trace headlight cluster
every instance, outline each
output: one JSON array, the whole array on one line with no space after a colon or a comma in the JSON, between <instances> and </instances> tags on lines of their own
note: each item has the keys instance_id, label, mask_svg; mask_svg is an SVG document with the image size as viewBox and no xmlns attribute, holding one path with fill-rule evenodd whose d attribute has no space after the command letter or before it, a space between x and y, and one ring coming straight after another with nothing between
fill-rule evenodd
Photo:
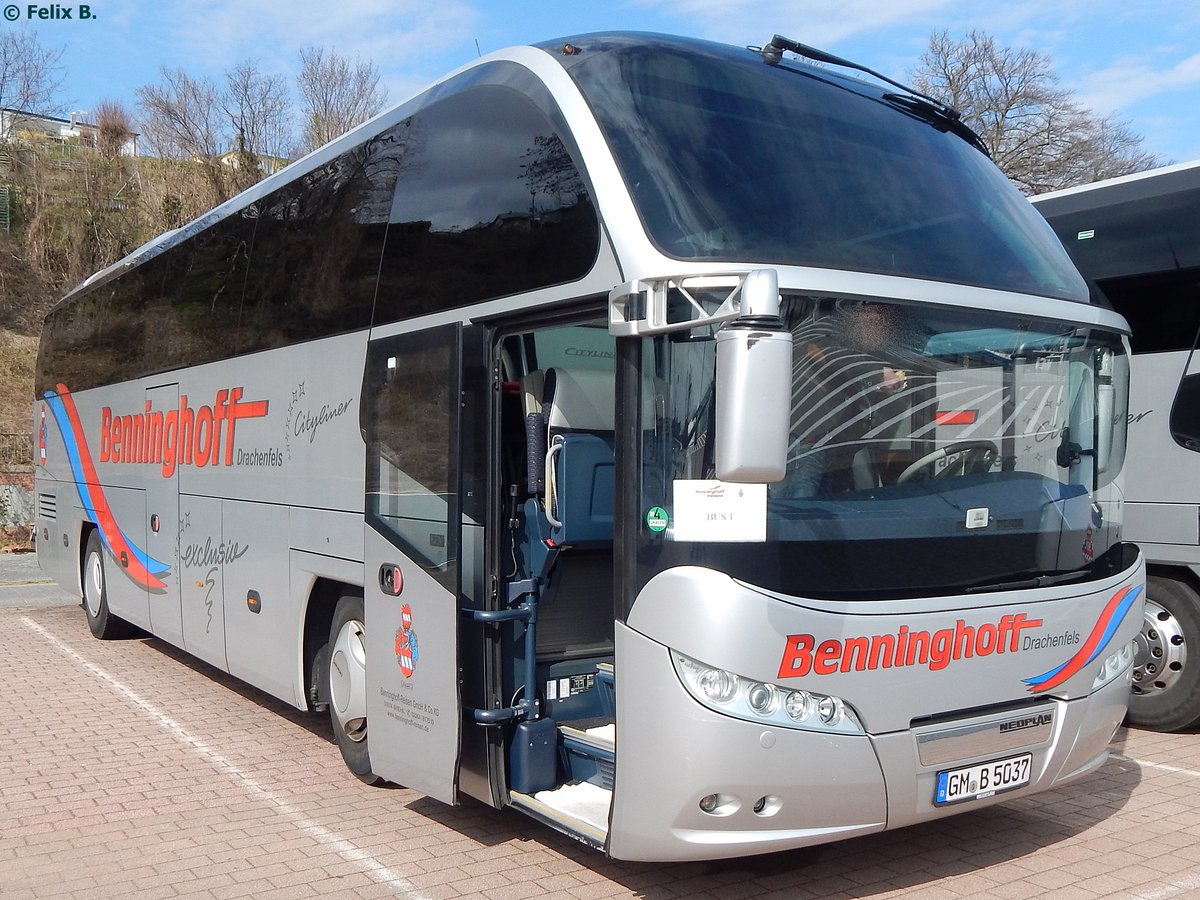
<instances>
[{"instance_id":1,"label":"headlight cluster","mask_svg":"<svg viewBox=\"0 0 1200 900\"><path fill-rule=\"evenodd\" d=\"M1092 686L1093 692L1108 684L1123 674L1131 674L1135 651L1135 643L1131 642L1110 655L1105 660L1102 668L1097 675Z\"/></svg>"},{"instance_id":2,"label":"headlight cluster","mask_svg":"<svg viewBox=\"0 0 1200 900\"><path fill-rule=\"evenodd\" d=\"M849 734L864 734L863 729L853 709L840 698L748 679L725 670L711 667L672 649L671 656L675 669L683 685L696 700L712 710L742 719L792 729Z\"/></svg>"}]
</instances>

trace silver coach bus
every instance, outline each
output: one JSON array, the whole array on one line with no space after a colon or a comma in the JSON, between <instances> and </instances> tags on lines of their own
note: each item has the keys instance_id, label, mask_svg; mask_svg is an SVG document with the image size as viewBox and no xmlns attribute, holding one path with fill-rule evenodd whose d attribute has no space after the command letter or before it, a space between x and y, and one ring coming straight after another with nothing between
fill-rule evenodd
<instances>
[{"instance_id":1,"label":"silver coach bus","mask_svg":"<svg viewBox=\"0 0 1200 900\"><path fill-rule=\"evenodd\" d=\"M450 804L465 796L518 809L619 859L672 860L723 857L793 848L920 822L1047 789L1098 768L1125 710L1145 579L1140 553L1120 536L1129 354L1124 319L1096 303L1044 222L1003 178L953 112L892 83L884 87L799 61L784 38L750 50L652 35L601 34L491 54L86 281L47 315L34 405L40 565L80 598L93 633L107 639L141 628L302 709L328 710L345 763L361 780L399 782Z\"/></svg>"},{"instance_id":2,"label":"silver coach bus","mask_svg":"<svg viewBox=\"0 0 1200 900\"><path fill-rule=\"evenodd\" d=\"M1130 720L1139 726L1164 731L1181 730L1200 722L1200 455L1200 282L1200 160L1032 197L1035 206L1053 227L1081 272L1096 283L1110 304L1133 325L1125 527L1144 552L1149 572L1144 625L1137 641Z\"/></svg>"}]
</instances>

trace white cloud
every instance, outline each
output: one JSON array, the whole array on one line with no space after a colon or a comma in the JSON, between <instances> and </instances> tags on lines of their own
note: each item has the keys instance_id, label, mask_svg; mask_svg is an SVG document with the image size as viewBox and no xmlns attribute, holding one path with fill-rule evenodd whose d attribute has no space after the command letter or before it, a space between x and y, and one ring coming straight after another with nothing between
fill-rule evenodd
<instances>
[{"instance_id":1,"label":"white cloud","mask_svg":"<svg viewBox=\"0 0 1200 900\"><path fill-rule=\"evenodd\" d=\"M1182 90L1194 89L1200 85L1200 53L1195 53L1164 68L1156 68L1151 64L1162 57L1158 54L1121 57L1111 64L1089 74L1079 81L1076 92L1081 103L1101 113L1129 108L1140 102L1160 95Z\"/></svg>"},{"instance_id":2,"label":"white cloud","mask_svg":"<svg viewBox=\"0 0 1200 900\"><path fill-rule=\"evenodd\" d=\"M375 62L394 98L394 87L406 93L412 85L406 73L421 72L470 30L479 13L462 0L439 0L436 4L411 0L345 0L338 4L305 0L282 3L275 0L200 0L189 7L174 24L174 37L183 60L205 60L208 67L220 71L248 58L260 60L265 70L295 73L300 48L311 45L323 45L347 57Z\"/></svg>"}]
</instances>

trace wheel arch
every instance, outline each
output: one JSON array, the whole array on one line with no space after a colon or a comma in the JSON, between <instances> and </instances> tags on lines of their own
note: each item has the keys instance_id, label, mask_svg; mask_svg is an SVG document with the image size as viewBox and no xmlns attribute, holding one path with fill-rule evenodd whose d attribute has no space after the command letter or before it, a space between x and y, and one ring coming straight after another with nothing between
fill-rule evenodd
<instances>
[{"instance_id":1,"label":"wheel arch","mask_svg":"<svg viewBox=\"0 0 1200 900\"><path fill-rule=\"evenodd\" d=\"M1148 562L1147 567L1147 575L1179 581L1187 585L1200 596L1200 575L1189 566L1184 564L1175 564Z\"/></svg>"},{"instance_id":2,"label":"wheel arch","mask_svg":"<svg viewBox=\"0 0 1200 900\"><path fill-rule=\"evenodd\" d=\"M84 583L84 568L86 561L88 541L92 532L97 530L97 525L86 518L80 521L78 532L76 548L75 571L77 586L77 591L81 604L83 603Z\"/></svg>"},{"instance_id":3,"label":"wheel arch","mask_svg":"<svg viewBox=\"0 0 1200 900\"><path fill-rule=\"evenodd\" d=\"M1144 621L1135 643L1135 651L1132 692L1129 701L1128 721L1133 725L1155 731L1172 732L1195 726L1200 720L1200 591L1192 574L1176 567L1157 565L1149 567Z\"/></svg>"},{"instance_id":4,"label":"wheel arch","mask_svg":"<svg viewBox=\"0 0 1200 900\"><path fill-rule=\"evenodd\" d=\"M362 586L318 575L314 580L307 599L302 638L303 671L305 678L307 703L310 711L320 711L326 708L329 699L327 695L327 680L324 676L324 666L328 666L328 655L327 644L337 602L344 595L363 597Z\"/></svg>"}]
</instances>

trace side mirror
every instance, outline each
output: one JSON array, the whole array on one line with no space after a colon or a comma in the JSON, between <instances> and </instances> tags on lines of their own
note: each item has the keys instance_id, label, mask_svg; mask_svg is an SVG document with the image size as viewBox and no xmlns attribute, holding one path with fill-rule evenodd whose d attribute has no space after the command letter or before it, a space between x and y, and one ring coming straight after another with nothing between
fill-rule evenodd
<instances>
[{"instance_id":1,"label":"side mirror","mask_svg":"<svg viewBox=\"0 0 1200 900\"><path fill-rule=\"evenodd\" d=\"M1200 451L1200 372L1185 376L1180 382L1170 414L1169 427L1173 437L1180 446L1193 451Z\"/></svg>"},{"instance_id":2,"label":"side mirror","mask_svg":"<svg viewBox=\"0 0 1200 900\"><path fill-rule=\"evenodd\" d=\"M741 315L726 324L716 335L716 404L715 463L717 480L739 483L773 483L784 479L790 426L793 368L793 340L779 316L780 302L777 273L770 268L750 272L744 283Z\"/></svg>"}]
</instances>

